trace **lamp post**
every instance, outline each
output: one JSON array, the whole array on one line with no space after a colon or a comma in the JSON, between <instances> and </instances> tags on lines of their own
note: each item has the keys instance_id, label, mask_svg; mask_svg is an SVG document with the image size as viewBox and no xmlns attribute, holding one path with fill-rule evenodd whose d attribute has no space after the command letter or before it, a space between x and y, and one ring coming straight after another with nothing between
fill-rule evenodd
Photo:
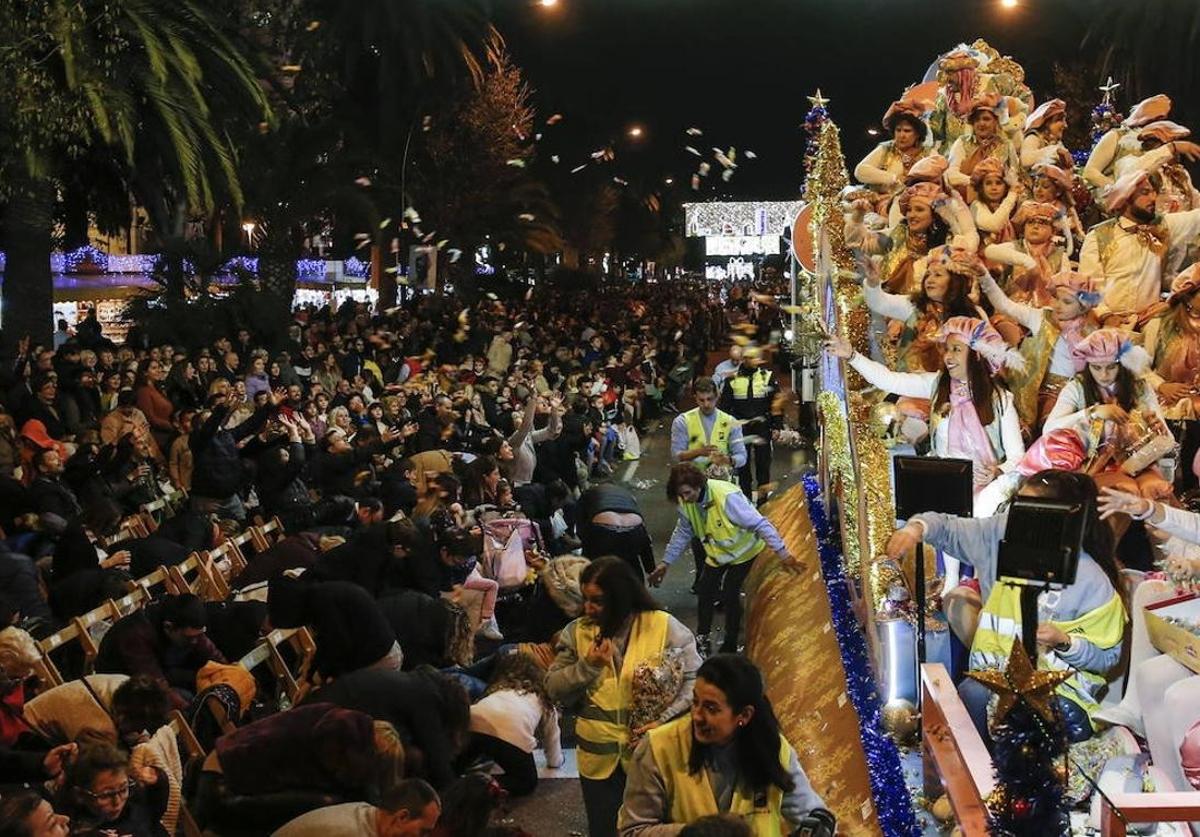
<instances>
[{"instance_id":1,"label":"lamp post","mask_svg":"<svg viewBox=\"0 0 1200 837\"><path fill-rule=\"evenodd\" d=\"M246 233L247 245L248 250L252 249L253 245L253 235L257 225L252 221L245 221L242 225L242 230Z\"/></svg>"}]
</instances>

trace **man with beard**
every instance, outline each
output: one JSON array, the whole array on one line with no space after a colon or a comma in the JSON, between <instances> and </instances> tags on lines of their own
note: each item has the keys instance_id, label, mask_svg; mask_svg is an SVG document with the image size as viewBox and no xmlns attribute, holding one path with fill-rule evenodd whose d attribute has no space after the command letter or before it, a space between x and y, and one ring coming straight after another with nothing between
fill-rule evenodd
<instances>
[{"instance_id":1,"label":"man with beard","mask_svg":"<svg viewBox=\"0 0 1200 837\"><path fill-rule=\"evenodd\" d=\"M1095 312L1105 325L1132 328L1141 313L1159 300L1164 287L1164 277L1174 277L1190 243L1200 235L1200 209L1157 216L1155 210L1160 188L1160 177L1143 170L1136 170L1123 175L1110 188L1105 198L1105 209L1114 217L1096 226L1087 234L1080 255L1080 273L1106 278L1102 302ZM1172 143L1178 153L1193 159L1200 157L1200 147L1189 143Z\"/></svg>"}]
</instances>

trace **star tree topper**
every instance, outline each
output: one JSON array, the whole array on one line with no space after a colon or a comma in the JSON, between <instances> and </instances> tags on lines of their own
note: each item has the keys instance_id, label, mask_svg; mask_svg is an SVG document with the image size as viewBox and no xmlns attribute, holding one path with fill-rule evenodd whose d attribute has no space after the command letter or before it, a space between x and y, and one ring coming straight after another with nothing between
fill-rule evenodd
<instances>
[{"instance_id":1,"label":"star tree topper","mask_svg":"<svg viewBox=\"0 0 1200 837\"><path fill-rule=\"evenodd\" d=\"M830 99L822 95L820 88L818 88L815 95L807 97L812 107L816 108L818 107L824 109L829 104Z\"/></svg>"},{"instance_id":2,"label":"star tree topper","mask_svg":"<svg viewBox=\"0 0 1200 837\"><path fill-rule=\"evenodd\" d=\"M1023 701L1035 711L1049 724L1053 719L1052 700L1057 686L1071 677L1071 671L1036 670L1033 666L1020 640L1016 639L1013 643L1006 670L991 669L980 671L968 672L967 676L977 680L1000 696L995 715L995 722L1001 722L1018 701Z\"/></svg>"}]
</instances>

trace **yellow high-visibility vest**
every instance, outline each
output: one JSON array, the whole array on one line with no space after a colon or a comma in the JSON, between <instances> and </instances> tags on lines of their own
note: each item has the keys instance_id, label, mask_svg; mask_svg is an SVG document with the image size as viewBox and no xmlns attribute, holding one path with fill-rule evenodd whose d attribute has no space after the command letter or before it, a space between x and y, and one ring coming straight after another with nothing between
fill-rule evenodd
<instances>
[{"instance_id":1,"label":"yellow high-visibility vest","mask_svg":"<svg viewBox=\"0 0 1200 837\"><path fill-rule=\"evenodd\" d=\"M733 398L740 401L745 400L749 397L762 398L766 396L770 390L772 373L769 369L762 368L755 370L750 376L743 376L739 375L728 379L727 384L730 388Z\"/></svg>"},{"instance_id":2,"label":"yellow high-visibility vest","mask_svg":"<svg viewBox=\"0 0 1200 837\"><path fill-rule=\"evenodd\" d=\"M707 482L706 495L702 504L681 502L679 508L690 524L694 534L703 543L707 563L713 566L739 564L754 559L767 545L753 532L736 526L727 515L726 506L728 496L741 490L733 483L709 478Z\"/></svg>"},{"instance_id":3,"label":"yellow high-visibility vest","mask_svg":"<svg viewBox=\"0 0 1200 837\"><path fill-rule=\"evenodd\" d=\"M608 778L619 764L626 766L631 755L628 751L629 731L629 713L632 702L632 677L638 665L661 654L666 646L669 623L669 616L664 610L643 611L634 617L627 646L619 673L611 662L589 689L586 703L579 711L576 722L577 760L580 775L586 778L600 780ZM599 634L598 627L582 617L575 623L576 654L582 659Z\"/></svg>"},{"instance_id":4,"label":"yellow high-visibility vest","mask_svg":"<svg viewBox=\"0 0 1200 837\"><path fill-rule=\"evenodd\" d=\"M999 582L993 588L982 610L969 657L969 669L1005 668L1013 642L1021 642L1020 584ZM1107 603L1073 620L1049 622L1071 636L1076 636L1089 641L1101 649L1111 648L1121 642L1128 617L1119 595L1115 592ZM1077 670L1075 674L1057 687L1057 694L1075 703L1087 712L1089 719L1099 707L1100 693L1105 684L1104 678L1096 673ZM1071 667L1054 653L1039 653L1037 668L1068 671Z\"/></svg>"},{"instance_id":5,"label":"yellow high-visibility vest","mask_svg":"<svg viewBox=\"0 0 1200 837\"><path fill-rule=\"evenodd\" d=\"M706 434L699 408L695 408L683 414L688 435L688 443L687 450L711 444L722 454L731 455L730 444L732 433L737 424L737 420L727 413L717 410L711 436ZM706 457L700 457L689 461L691 465L702 471L706 470L711 461Z\"/></svg>"},{"instance_id":6,"label":"yellow high-visibility vest","mask_svg":"<svg viewBox=\"0 0 1200 837\"><path fill-rule=\"evenodd\" d=\"M705 769L689 774L689 761L693 744L692 717L684 716L648 732L648 739L653 758L665 785L671 823L691 823L703 817L721 813ZM753 793L739 783L734 790L728 813L739 817L749 824L755 837L783 837L783 820L781 811L783 791L773 784L765 792ZM786 772L790 770L793 749L780 734L779 760Z\"/></svg>"}]
</instances>

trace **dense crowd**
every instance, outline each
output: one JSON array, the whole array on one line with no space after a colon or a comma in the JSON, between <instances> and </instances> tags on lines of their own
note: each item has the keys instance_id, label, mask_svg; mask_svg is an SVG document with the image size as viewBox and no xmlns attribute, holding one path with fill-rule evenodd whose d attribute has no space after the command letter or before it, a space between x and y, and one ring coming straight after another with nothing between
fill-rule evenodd
<instances>
[{"instance_id":1,"label":"dense crowd","mask_svg":"<svg viewBox=\"0 0 1200 837\"><path fill-rule=\"evenodd\" d=\"M217 834L378 835L518 833L489 822L502 797L532 794L538 783L537 751L551 769L564 763L561 716L572 716L590 833L614 834L631 770L622 833L656 833L657 824L741 812L769 789L775 814L797 823L820 805L789 745L784 747L757 669L737 655L702 658L691 629L664 611L645 586L663 575L635 495L611 478L616 465L640 456L640 436L694 395L703 406L675 417L682 433L669 489L682 510L669 560L690 546L708 583L701 652L728 560L742 566L726 584L726 651L737 652L741 579L758 553L785 552L778 535L743 497L736 521L761 534L729 551L699 501L708 484L724 509L734 467L745 467L741 427L768 450L757 479L765 498L777 393L766 357L724 368L727 413L717 409L717 387L701 375L731 328L765 346L779 337L778 282L749 287L680 281L573 293L539 290L503 301L490 293L470 305L432 294L375 315L364 305L298 311L282 345L264 346L253 327L241 328L207 346L150 345L136 325L122 346L105 339L93 313L43 347L24 339L6 372L0 433L0 834L153 835L193 824ZM674 819L649 733L661 727L663 756L720 743L718 800L689 799L686 819ZM738 733L754 741L749 787L737 780L747 757L725 753ZM180 748L181 724L196 738L199 756ZM182 574L199 555L194 585ZM279 674L293 668L295 689Z\"/></svg>"},{"instance_id":2,"label":"dense crowd","mask_svg":"<svg viewBox=\"0 0 1200 837\"><path fill-rule=\"evenodd\" d=\"M864 300L872 313L869 346L861 354L842 337L828 340L827 351L848 361L879 394L875 414L896 445L973 462L973 521L921 514L897 533L887 551L896 559L920 540L939 548L941 604L967 653L966 669L1003 668L1022 626L1018 587L997 582L997 552L1013 498L1041 497L1078 503L1087 516L1081 561L1075 582L1038 600L1039 666L1073 673L1058 690L1058 704L1073 743L1104 736L1077 750L1091 774L1098 773L1110 756L1139 750L1128 730L1147 740L1152 759L1175 791L1194 788L1200 715L1180 702L1197 688L1192 671L1150 645L1143 606L1197 579L1186 559L1197 539L1192 514L1179 510L1194 494L1197 472L1197 359L1200 355L1200 198L1186 166L1200 157L1189 128L1171 120L1173 102L1164 94L1137 103L1124 118L1107 103L1096 110L1099 138L1092 150L1066 147L1067 103L1055 97L1037 104L1008 59L965 46L940 58L938 84L911 88L882 118L891 135L853 169L859 184L845 190L846 239L861 267ZM990 741L988 689L965 679L959 689L983 738ZM1079 802L1091 793L1085 781L1073 775L1070 797ZM1127 645L1133 648L1127 680L1121 662ZM1073 151L1088 157L1077 167Z\"/></svg>"}]
</instances>

